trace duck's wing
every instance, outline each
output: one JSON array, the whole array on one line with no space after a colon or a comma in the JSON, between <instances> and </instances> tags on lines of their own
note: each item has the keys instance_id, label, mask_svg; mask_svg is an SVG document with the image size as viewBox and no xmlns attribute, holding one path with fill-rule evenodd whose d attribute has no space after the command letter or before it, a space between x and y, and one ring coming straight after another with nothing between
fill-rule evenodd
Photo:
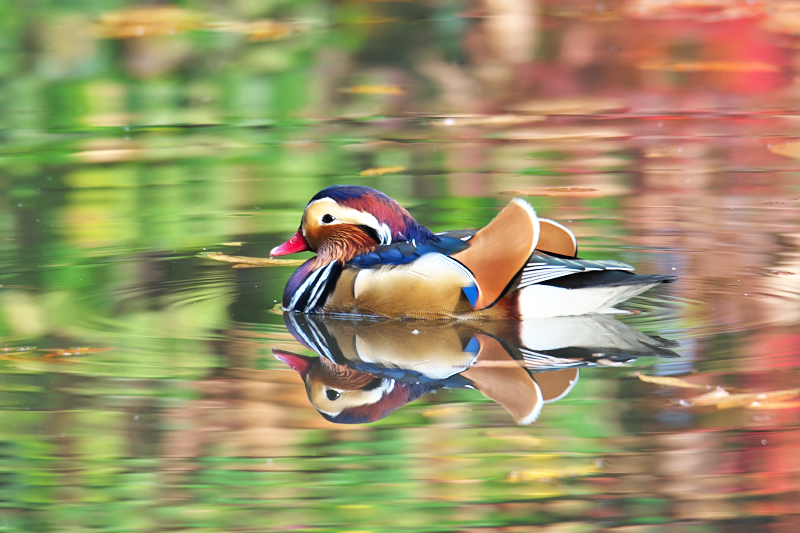
<instances>
[{"instance_id":1,"label":"duck's wing","mask_svg":"<svg viewBox=\"0 0 800 533\"><path fill-rule=\"evenodd\" d=\"M466 230L462 231L439 233L436 241L431 240L424 243L418 243L414 240L408 241L401 241L386 245L379 246L369 252L356 256L348 262L348 264L363 269L389 265L392 266L408 264L427 254L436 253L449 256L469 247L469 243L459 237L464 232L468 236L476 232ZM459 235L458 237L450 236L451 233Z\"/></svg>"},{"instance_id":2,"label":"duck's wing","mask_svg":"<svg viewBox=\"0 0 800 533\"><path fill-rule=\"evenodd\" d=\"M528 258L522 270L522 274L518 288L522 288L532 285L546 282L554 279L577 274L583 274L593 272L604 272L619 271L630 272L634 270L633 266L614 260L605 260L595 261L558 257L537 251Z\"/></svg>"},{"instance_id":3,"label":"duck's wing","mask_svg":"<svg viewBox=\"0 0 800 533\"><path fill-rule=\"evenodd\" d=\"M451 256L469 269L475 280L475 288L465 287L464 292L475 310L480 310L488 308L495 304L506 292L535 249L540 233L539 221L532 207L525 201L515 198L486 226L478 231L468 241L469 247Z\"/></svg>"}]
</instances>

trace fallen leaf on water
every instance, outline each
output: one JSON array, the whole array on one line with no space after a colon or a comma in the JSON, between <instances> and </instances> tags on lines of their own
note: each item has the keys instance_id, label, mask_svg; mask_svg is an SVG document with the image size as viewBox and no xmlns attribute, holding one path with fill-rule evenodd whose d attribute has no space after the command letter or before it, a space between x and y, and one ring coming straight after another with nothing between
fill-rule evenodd
<instances>
[{"instance_id":1,"label":"fallen leaf on water","mask_svg":"<svg viewBox=\"0 0 800 533\"><path fill-rule=\"evenodd\" d=\"M583 477L599 473L601 469L595 464L569 467L561 469L532 469L513 471L508 474L507 481L514 483L535 481L538 482L545 482L554 481L567 478Z\"/></svg>"},{"instance_id":2,"label":"fallen leaf on water","mask_svg":"<svg viewBox=\"0 0 800 533\"><path fill-rule=\"evenodd\" d=\"M731 396L729 392L723 388L717 388L717 389L694 398L690 402L692 405L701 406L715 405L722 400Z\"/></svg>"},{"instance_id":3,"label":"fallen leaf on water","mask_svg":"<svg viewBox=\"0 0 800 533\"><path fill-rule=\"evenodd\" d=\"M360 172L360 176L378 176L390 173L397 173L406 170L406 167L398 166L389 166L385 167L381 167L373 168L366 169Z\"/></svg>"},{"instance_id":4,"label":"fallen leaf on water","mask_svg":"<svg viewBox=\"0 0 800 533\"><path fill-rule=\"evenodd\" d=\"M205 27L213 31L228 33L235 33L247 35L249 42L256 42L284 39L303 30L298 24L290 23L269 19L262 19L262 20L239 22L219 22L206 24Z\"/></svg>"},{"instance_id":5,"label":"fallen leaf on water","mask_svg":"<svg viewBox=\"0 0 800 533\"><path fill-rule=\"evenodd\" d=\"M578 187L552 187L546 188L522 190L504 191L500 194L509 194L519 196L556 197L601 197L605 195L596 188Z\"/></svg>"},{"instance_id":6,"label":"fallen leaf on water","mask_svg":"<svg viewBox=\"0 0 800 533\"><path fill-rule=\"evenodd\" d=\"M727 409L736 407L757 408L791 408L800 402L784 402L800 395L800 389L793 389L763 392L741 392L733 393L728 389L718 387L711 391L687 400L682 400L680 404L688 406L714 406L720 409ZM636 375L641 381L672 387L698 389L708 389L708 386L692 384L680 378L653 376L646 376L637 371Z\"/></svg>"},{"instance_id":7,"label":"fallen leaf on water","mask_svg":"<svg viewBox=\"0 0 800 533\"><path fill-rule=\"evenodd\" d=\"M544 115L593 115L602 113L623 111L627 106L623 100L614 98L588 98L584 99L576 98L569 98L565 99L534 100L517 104L511 110L524 113Z\"/></svg>"},{"instance_id":8,"label":"fallen leaf on water","mask_svg":"<svg viewBox=\"0 0 800 533\"><path fill-rule=\"evenodd\" d=\"M360 85L339 89L340 92L355 94L378 95L405 95L406 91L400 87L394 86L368 85Z\"/></svg>"},{"instance_id":9,"label":"fallen leaf on water","mask_svg":"<svg viewBox=\"0 0 800 533\"><path fill-rule=\"evenodd\" d=\"M12 347L6 346L1 348L0 347L0 352L11 352L16 353L29 352L38 349L34 346L30 346Z\"/></svg>"},{"instance_id":10,"label":"fallen leaf on water","mask_svg":"<svg viewBox=\"0 0 800 533\"><path fill-rule=\"evenodd\" d=\"M797 159L800 159L800 141L794 141L788 143L773 145L768 149L773 153Z\"/></svg>"},{"instance_id":11,"label":"fallen leaf on water","mask_svg":"<svg viewBox=\"0 0 800 533\"><path fill-rule=\"evenodd\" d=\"M180 8L168 6L150 6L110 12L100 15L96 29L97 35L102 38L125 39L141 37L152 35L172 35L189 31L202 26L201 14Z\"/></svg>"},{"instance_id":12,"label":"fallen leaf on water","mask_svg":"<svg viewBox=\"0 0 800 533\"><path fill-rule=\"evenodd\" d=\"M744 407L750 409L796 409L800 408L800 401L755 401Z\"/></svg>"},{"instance_id":13,"label":"fallen leaf on water","mask_svg":"<svg viewBox=\"0 0 800 533\"><path fill-rule=\"evenodd\" d=\"M649 18L660 20L679 20L689 18L695 22L717 22L721 20L730 20L759 15L763 13L764 7L762 2L747 2L747 6L740 2L732 2L725 0L633 0L625 3L625 10L629 16Z\"/></svg>"},{"instance_id":14,"label":"fallen leaf on water","mask_svg":"<svg viewBox=\"0 0 800 533\"><path fill-rule=\"evenodd\" d=\"M64 349L40 349L23 347L13 351L5 350L1 352L0 359L12 361L37 361L53 363L69 362L72 363L78 362L61 358L83 355L91 353L104 352L113 349L108 347L104 348L79 347ZM38 356L37 352L46 352L36 359L31 356Z\"/></svg>"},{"instance_id":15,"label":"fallen leaf on water","mask_svg":"<svg viewBox=\"0 0 800 533\"><path fill-rule=\"evenodd\" d=\"M645 375L640 372L636 372L635 374L641 381L666 386L682 388L699 389L709 389L711 386L694 384L679 378L664 376L651 376Z\"/></svg>"},{"instance_id":16,"label":"fallen leaf on water","mask_svg":"<svg viewBox=\"0 0 800 533\"><path fill-rule=\"evenodd\" d=\"M132 161L140 159L142 155L142 151L137 149L108 149L104 150L98 150L79 152L73 155L83 163L97 163L101 164L110 163Z\"/></svg>"},{"instance_id":17,"label":"fallen leaf on water","mask_svg":"<svg viewBox=\"0 0 800 533\"><path fill-rule=\"evenodd\" d=\"M658 61L650 61L639 64L639 68L646 70L666 71L675 72L776 72L780 70L776 65L760 62L736 62L712 61L682 62Z\"/></svg>"},{"instance_id":18,"label":"fallen leaf on water","mask_svg":"<svg viewBox=\"0 0 800 533\"><path fill-rule=\"evenodd\" d=\"M455 115L437 119L431 122L432 126L447 127L484 126L500 126L521 124L542 121L546 118L542 116L511 114L501 114L499 115Z\"/></svg>"},{"instance_id":19,"label":"fallen leaf on water","mask_svg":"<svg viewBox=\"0 0 800 533\"><path fill-rule=\"evenodd\" d=\"M129 141L123 141L122 139L106 138L99 138L85 143L81 146L84 150L74 153L73 157L84 163L100 164L133 161L144 158L144 150Z\"/></svg>"},{"instance_id":20,"label":"fallen leaf on water","mask_svg":"<svg viewBox=\"0 0 800 533\"><path fill-rule=\"evenodd\" d=\"M782 3L769 4L769 8L767 12L767 17L763 24L764 27L770 31L788 34L800 34L800 3L796 2L784 2Z\"/></svg>"},{"instance_id":21,"label":"fallen leaf on water","mask_svg":"<svg viewBox=\"0 0 800 533\"><path fill-rule=\"evenodd\" d=\"M522 435L506 434L490 431L484 434L488 437L531 447L540 447L542 444L542 439L528 435Z\"/></svg>"},{"instance_id":22,"label":"fallen leaf on water","mask_svg":"<svg viewBox=\"0 0 800 533\"><path fill-rule=\"evenodd\" d=\"M609 128L586 127L576 126L575 127L567 126L566 127L538 128L532 128L504 131L492 135L491 138L510 140L551 141L578 141L603 139L622 138L629 137L628 133L621 130Z\"/></svg>"},{"instance_id":23,"label":"fallen leaf on water","mask_svg":"<svg viewBox=\"0 0 800 533\"><path fill-rule=\"evenodd\" d=\"M752 404L756 404L762 402L776 402L800 396L800 389L791 389L789 390L784 390L761 393L747 393L733 394L721 399L715 404L719 409L723 409L735 407L746 407Z\"/></svg>"},{"instance_id":24,"label":"fallen leaf on water","mask_svg":"<svg viewBox=\"0 0 800 533\"><path fill-rule=\"evenodd\" d=\"M436 418L447 417L458 414L465 411L465 407L462 405L446 406L434 407L426 409L422 412L423 416L427 418Z\"/></svg>"},{"instance_id":25,"label":"fallen leaf on water","mask_svg":"<svg viewBox=\"0 0 800 533\"><path fill-rule=\"evenodd\" d=\"M110 348L75 347L77 348L61 349L44 354L44 358L65 357L81 355L92 353L105 352L111 350Z\"/></svg>"},{"instance_id":26,"label":"fallen leaf on water","mask_svg":"<svg viewBox=\"0 0 800 533\"><path fill-rule=\"evenodd\" d=\"M238 264L235 266L254 267L279 266L298 266L303 264L306 260L292 260L265 258L258 258L242 256L232 256L216 252L209 252L201 255L213 260Z\"/></svg>"}]
</instances>

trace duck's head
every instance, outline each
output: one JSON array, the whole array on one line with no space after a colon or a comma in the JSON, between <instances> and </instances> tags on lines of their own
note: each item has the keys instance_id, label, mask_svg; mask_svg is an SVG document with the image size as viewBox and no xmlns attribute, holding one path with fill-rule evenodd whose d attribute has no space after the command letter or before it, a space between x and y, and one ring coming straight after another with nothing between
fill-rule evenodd
<instances>
[{"instance_id":1,"label":"duck's head","mask_svg":"<svg viewBox=\"0 0 800 533\"><path fill-rule=\"evenodd\" d=\"M415 221L408 211L391 198L377 190L362 186L342 185L325 188L315 195L306 207L297 233L283 244L270 250L270 258L305 251L317 252L320 266L336 260L346 261L357 255L368 252L377 246L398 241L415 240L420 243L435 238L429 230Z\"/></svg>"}]
</instances>

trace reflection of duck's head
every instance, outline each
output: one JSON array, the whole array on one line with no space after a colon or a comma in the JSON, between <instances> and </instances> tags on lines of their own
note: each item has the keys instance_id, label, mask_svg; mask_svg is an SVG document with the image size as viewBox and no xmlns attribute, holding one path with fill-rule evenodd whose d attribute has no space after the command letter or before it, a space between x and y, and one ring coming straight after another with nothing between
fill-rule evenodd
<instances>
[{"instance_id":1,"label":"reflection of duck's head","mask_svg":"<svg viewBox=\"0 0 800 533\"><path fill-rule=\"evenodd\" d=\"M434 387L394 380L355 370L345 365L337 365L322 357L308 357L274 349L274 356L299 373L305 384L308 397L313 406L328 420L337 423L366 423L381 419L399 407L434 389Z\"/></svg>"}]
</instances>

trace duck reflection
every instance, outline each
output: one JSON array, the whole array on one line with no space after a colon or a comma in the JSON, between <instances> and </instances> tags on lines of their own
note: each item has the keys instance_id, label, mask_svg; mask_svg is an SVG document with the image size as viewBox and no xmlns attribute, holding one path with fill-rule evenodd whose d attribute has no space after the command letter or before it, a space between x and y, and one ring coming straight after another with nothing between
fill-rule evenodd
<instances>
[{"instance_id":1,"label":"duck reflection","mask_svg":"<svg viewBox=\"0 0 800 533\"><path fill-rule=\"evenodd\" d=\"M668 347L677 345L673 341L646 335L607 315L591 315L507 322L442 322L375 320L286 313L284 318L289 331L300 342L321 357L309 357L275 349L273 355L302 375L311 404L331 422L353 424L373 422L427 393L446 388L473 388L503 406L519 425L528 425L536 420L544 404L555 401L567 395L578 380L580 366L624 364L640 356L677 357Z\"/></svg>"}]
</instances>

